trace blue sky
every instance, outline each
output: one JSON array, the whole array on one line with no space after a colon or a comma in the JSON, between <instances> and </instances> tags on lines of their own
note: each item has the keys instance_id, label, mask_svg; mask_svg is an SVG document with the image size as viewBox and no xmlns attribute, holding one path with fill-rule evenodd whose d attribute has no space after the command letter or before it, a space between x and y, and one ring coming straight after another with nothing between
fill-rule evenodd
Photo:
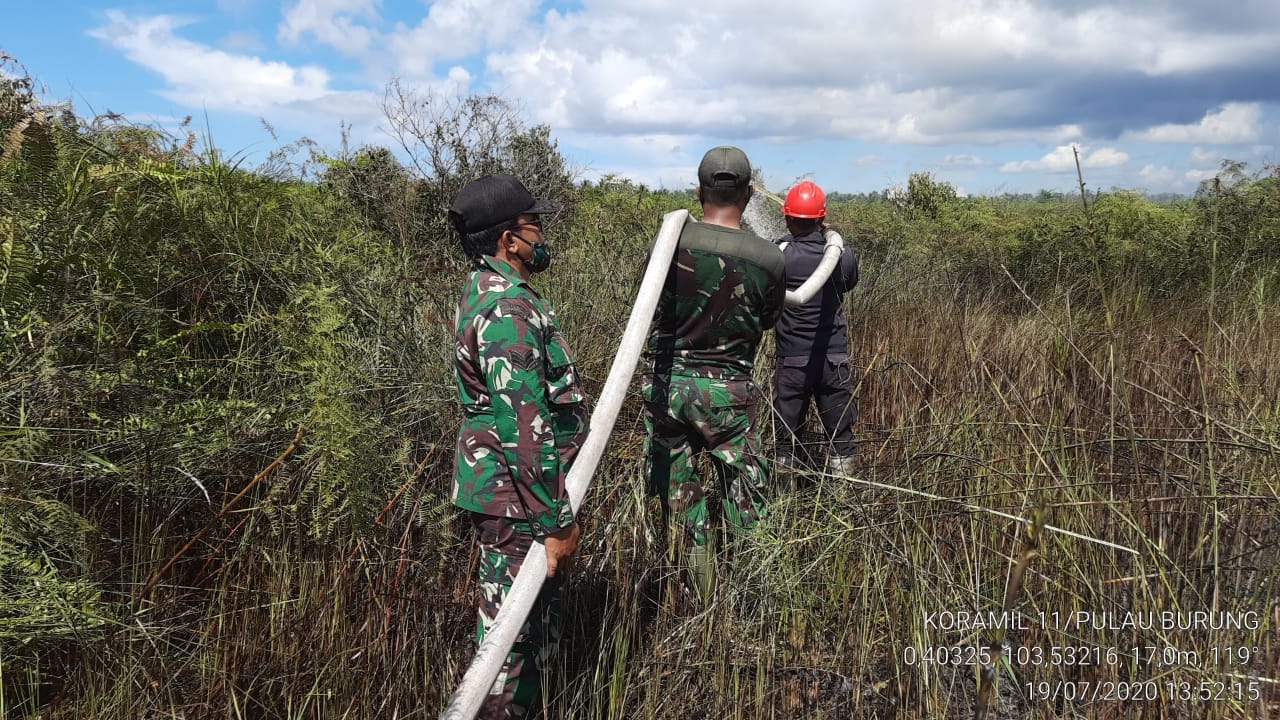
<instances>
[{"instance_id":1,"label":"blue sky","mask_svg":"<svg viewBox=\"0 0 1280 720\"><path fill-rule=\"evenodd\" d=\"M622 175L655 187L690 188L699 158L708 147L729 142L744 148L776 192L807 176L830 190L861 192L903 185L911 172L929 172L971 194L1075 189L1072 146L1080 148L1088 187L1190 193L1226 159L1245 161L1255 171L1280 160L1280 4L1273 1L1130 0L1124 4L1086 0L901 0L892 3L822 0L797 3L732 0L540 3L533 0L291 0L281 3L229 0L97 3L49 0L6 7L0 48L17 57L46 88L48 101L71 100L82 115L109 111L172 128L185 116L207 119L218 147L256 158L303 136L336 151L344 123L354 144L394 145L380 106L392 78L420 93L497 93L516 103L528 122L546 122L580 176Z\"/></svg>"}]
</instances>

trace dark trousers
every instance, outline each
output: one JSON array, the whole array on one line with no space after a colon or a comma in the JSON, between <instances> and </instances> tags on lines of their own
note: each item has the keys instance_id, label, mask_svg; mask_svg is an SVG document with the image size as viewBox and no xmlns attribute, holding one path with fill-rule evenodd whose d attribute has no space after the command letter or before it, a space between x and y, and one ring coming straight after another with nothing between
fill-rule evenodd
<instances>
[{"instance_id":1,"label":"dark trousers","mask_svg":"<svg viewBox=\"0 0 1280 720\"><path fill-rule=\"evenodd\" d=\"M858 416L858 405L852 394L852 377L848 361L819 357L810 359L779 358L775 374L774 410L779 423L776 434L778 454L792 456L815 464L822 456L802 446L797 436L804 426L811 398L815 401L830 451L836 456L847 456L855 454L852 426Z\"/></svg>"}]
</instances>

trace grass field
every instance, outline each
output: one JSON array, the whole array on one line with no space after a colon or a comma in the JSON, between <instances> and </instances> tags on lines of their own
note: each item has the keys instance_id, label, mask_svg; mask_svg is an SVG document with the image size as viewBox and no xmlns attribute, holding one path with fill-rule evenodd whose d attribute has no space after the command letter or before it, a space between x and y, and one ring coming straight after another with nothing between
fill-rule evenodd
<instances>
[{"instance_id":1,"label":"grass field","mask_svg":"<svg viewBox=\"0 0 1280 720\"><path fill-rule=\"evenodd\" d=\"M1093 718L1280 718L1280 390L1280 186L1274 168L1246 178L1236 163L1196 198L1167 207L1124 192L1093 198L1088 212L1071 202L959 197L945 184L913 176L906 195L833 202L832 219L863 257L863 282L847 302L859 402L859 467L851 476L809 472L794 490L779 487L760 529L726 544L716 595L703 607L686 593L655 499L643 495L643 429L634 385L583 510L584 543L569 585L566 639L549 683L548 717L581 720L636 718ZM385 149L260 167L137 127L79 123L13 102L1 104L0 209L0 718L436 718L474 651L475 558L466 524L448 502L457 414L449 327L464 271L437 212L465 173L414 180ZM560 161L537 192L562 198L570 208L551 230L557 261L538 282L553 301L592 394L607 375L661 213L694 204L688 193L652 192L628 183L573 184L543 127L483 162ZM771 388L771 342L766 340L756 372L766 406ZM1006 628L976 627L973 618L1001 619Z\"/></svg>"}]
</instances>

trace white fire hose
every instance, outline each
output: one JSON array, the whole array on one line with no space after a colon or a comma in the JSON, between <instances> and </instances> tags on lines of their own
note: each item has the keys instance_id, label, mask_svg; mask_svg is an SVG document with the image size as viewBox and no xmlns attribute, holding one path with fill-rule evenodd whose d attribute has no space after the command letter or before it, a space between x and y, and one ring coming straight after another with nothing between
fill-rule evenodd
<instances>
[{"instance_id":1,"label":"white fire hose","mask_svg":"<svg viewBox=\"0 0 1280 720\"><path fill-rule=\"evenodd\" d=\"M590 420L590 430L565 480L569 500L575 516L588 489L624 400L646 339L679 237L689 214L687 210L680 209L666 214L658 234L618 351ZM547 564L544 544L535 541L525 558L522 567L463 679L441 716L441 720L472 720L489 692L545 580Z\"/></svg>"},{"instance_id":2,"label":"white fire hose","mask_svg":"<svg viewBox=\"0 0 1280 720\"><path fill-rule=\"evenodd\" d=\"M806 304L819 292L839 263L844 250L844 242L842 236L833 229L827 228L824 232L826 243L821 261L811 276L796 289L786 291L785 304L790 307L800 306ZM785 248L786 242L781 247Z\"/></svg>"},{"instance_id":3,"label":"white fire hose","mask_svg":"<svg viewBox=\"0 0 1280 720\"><path fill-rule=\"evenodd\" d=\"M688 211L681 209L665 214L616 356L590 420L590 430L565 481L571 507L575 515L585 496L619 413L644 344L682 230L689 216ZM472 720L489 692L545 580L547 565L545 546L540 542L534 542L524 560L521 569L467 671L441 716L441 720ZM824 234L827 240L822 260L811 277L795 290L786 292L786 305L792 306L805 304L818 292L839 262L844 246L842 236L828 228Z\"/></svg>"}]
</instances>

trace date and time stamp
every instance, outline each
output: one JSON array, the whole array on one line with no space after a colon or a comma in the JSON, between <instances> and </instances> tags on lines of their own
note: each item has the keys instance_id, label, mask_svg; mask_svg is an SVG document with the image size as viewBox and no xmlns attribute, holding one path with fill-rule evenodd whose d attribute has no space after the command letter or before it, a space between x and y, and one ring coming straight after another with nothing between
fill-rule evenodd
<instances>
[{"instance_id":1,"label":"date and time stamp","mask_svg":"<svg viewBox=\"0 0 1280 720\"><path fill-rule=\"evenodd\" d=\"M998 667L1015 680L1025 700L1035 703L1143 702L1150 703L1255 703L1276 692L1272 651L1260 637L1274 637L1275 628L1263 628L1268 616L1254 611L1218 612L1074 612L990 613L944 610L922 614L925 642L901 647L899 661L907 667L947 666ZM1004 638L997 647L989 639Z\"/></svg>"}]
</instances>

